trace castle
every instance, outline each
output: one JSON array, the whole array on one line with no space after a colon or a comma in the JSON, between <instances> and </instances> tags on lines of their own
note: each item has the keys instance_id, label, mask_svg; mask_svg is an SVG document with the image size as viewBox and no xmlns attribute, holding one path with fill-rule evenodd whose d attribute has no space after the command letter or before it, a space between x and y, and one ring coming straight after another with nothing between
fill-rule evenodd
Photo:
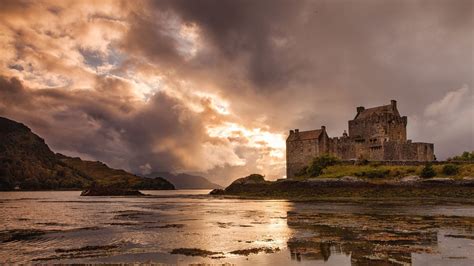
<instances>
[{"instance_id":1,"label":"castle","mask_svg":"<svg viewBox=\"0 0 474 266\"><path fill-rule=\"evenodd\" d=\"M392 100L390 104L366 109L363 107L357 107L357 113L354 119L348 122L349 133L344 132L342 137L329 138L324 125L320 129L307 131L291 130L286 142L287 178L292 178L299 171L309 164L313 158L325 154L333 155L343 160L352 160L365 159L375 161L434 161L434 145L431 143L415 143L407 139L406 129L407 123L407 117L399 114L396 101Z\"/></svg>"}]
</instances>

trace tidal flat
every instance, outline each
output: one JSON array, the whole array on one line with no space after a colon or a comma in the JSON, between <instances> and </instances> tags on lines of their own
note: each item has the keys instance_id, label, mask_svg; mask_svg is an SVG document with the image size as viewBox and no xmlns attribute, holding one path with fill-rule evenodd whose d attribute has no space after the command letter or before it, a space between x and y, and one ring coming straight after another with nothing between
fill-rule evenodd
<instances>
[{"instance_id":1,"label":"tidal flat","mask_svg":"<svg viewBox=\"0 0 474 266\"><path fill-rule=\"evenodd\" d=\"M284 200L227 198L210 196L207 190L178 190L174 191L144 191L148 197L80 197L80 191L58 192L0 192L0 211L2 215L0 226L0 263L133 263L194 264L281 265L474 265L474 204L467 202L455 202L395 200L354 201L334 202L327 201L295 202Z\"/></svg>"}]
</instances>

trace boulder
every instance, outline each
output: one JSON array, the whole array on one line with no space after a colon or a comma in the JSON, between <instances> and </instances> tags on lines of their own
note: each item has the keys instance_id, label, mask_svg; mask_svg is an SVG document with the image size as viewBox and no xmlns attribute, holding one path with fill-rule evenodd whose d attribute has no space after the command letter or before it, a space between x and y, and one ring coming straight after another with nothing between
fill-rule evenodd
<instances>
[{"instance_id":1,"label":"boulder","mask_svg":"<svg viewBox=\"0 0 474 266\"><path fill-rule=\"evenodd\" d=\"M208 194L213 195L225 195L225 191L222 189L214 189Z\"/></svg>"},{"instance_id":2,"label":"boulder","mask_svg":"<svg viewBox=\"0 0 474 266\"><path fill-rule=\"evenodd\" d=\"M421 178L418 176L415 175L411 176L407 176L400 179L400 182L415 182L420 181Z\"/></svg>"},{"instance_id":3,"label":"boulder","mask_svg":"<svg viewBox=\"0 0 474 266\"><path fill-rule=\"evenodd\" d=\"M238 185L255 184L261 184L266 182L264 178L264 176L257 174L252 174L246 177L240 178L234 181L231 185Z\"/></svg>"}]
</instances>

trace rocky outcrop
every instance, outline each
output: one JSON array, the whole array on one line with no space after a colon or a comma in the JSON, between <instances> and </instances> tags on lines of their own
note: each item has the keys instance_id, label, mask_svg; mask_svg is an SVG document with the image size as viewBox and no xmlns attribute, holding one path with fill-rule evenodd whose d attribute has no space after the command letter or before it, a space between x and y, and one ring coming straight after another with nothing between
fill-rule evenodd
<instances>
[{"instance_id":1,"label":"rocky outcrop","mask_svg":"<svg viewBox=\"0 0 474 266\"><path fill-rule=\"evenodd\" d=\"M257 175L252 175L247 177L238 179L224 190L213 190L210 195L229 195L257 197L288 198L340 198L357 197L366 198L401 197L439 197L474 198L474 180L470 179L462 179L440 178L422 179L414 177L408 177L397 180L370 180L347 176L340 178L315 178L303 180L284 179L271 182L264 180L263 176Z\"/></svg>"}]
</instances>

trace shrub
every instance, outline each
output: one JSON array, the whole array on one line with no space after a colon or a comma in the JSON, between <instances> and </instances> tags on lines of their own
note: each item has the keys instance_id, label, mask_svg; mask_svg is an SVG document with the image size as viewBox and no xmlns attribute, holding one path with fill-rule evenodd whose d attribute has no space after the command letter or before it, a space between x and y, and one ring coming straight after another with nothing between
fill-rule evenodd
<instances>
[{"instance_id":1,"label":"shrub","mask_svg":"<svg viewBox=\"0 0 474 266\"><path fill-rule=\"evenodd\" d=\"M307 168L309 167L303 167L303 168L296 172L295 175L296 176L305 176L307 172Z\"/></svg>"},{"instance_id":2,"label":"shrub","mask_svg":"<svg viewBox=\"0 0 474 266\"><path fill-rule=\"evenodd\" d=\"M354 174L358 177L377 178L382 178L388 176L390 172L390 170L386 169L373 169L365 171L357 172Z\"/></svg>"},{"instance_id":3,"label":"shrub","mask_svg":"<svg viewBox=\"0 0 474 266\"><path fill-rule=\"evenodd\" d=\"M314 158L311 164L307 167L306 172L310 177L315 177L319 176L322 172L324 168L334 165L340 162L340 160L336 157L329 155L322 155L322 156Z\"/></svg>"},{"instance_id":4,"label":"shrub","mask_svg":"<svg viewBox=\"0 0 474 266\"><path fill-rule=\"evenodd\" d=\"M356 162L355 164L358 165L367 165L369 164L369 160L368 160L364 158L359 158Z\"/></svg>"},{"instance_id":5,"label":"shrub","mask_svg":"<svg viewBox=\"0 0 474 266\"><path fill-rule=\"evenodd\" d=\"M323 168L320 165L313 163L308 167L307 166L306 172L309 177L316 177L322 174L322 172Z\"/></svg>"},{"instance_id":6,"label":"shrub","mask_svg":"<svg viewBox=\"0 0 474 266\"><path fill-rule=\"evenodd\" d=\"M446 175L455 175L459 173L459 169L460 167L456 165L452 164L446 164L448 165L444 165L442 169L442 173Z\"/></svg>"},{"instance_id":7,"label":"shrub","mask_svg":"<svg viewBox=\"0 0 474 266\"><path fill-rule=\"evenodd\" d=\"M368 162L369 161L367 161L369 165L372 167L378 167L382 165L382 163L377 161Z\"/></svg>"},{"instance_id":8,"label":"shrub","mask_svg":"<svg viewBox=\"0 0 474 266\"><path fill-rule=\"evenodd\" d=\"M455 156L452 158L448 158L448 161L454 160L455 161L474 161L474 151L470 152L466 151L461 154L463 155Z\"/></svg>"},{"instance_id":9,"label":"shrub","mask_svg":"<svg viewBox=\"0 0 474 266\"><path fill-rule=\"evenodd\" d=\"M430 178L436 176L436 173L431 164L427 164L422 170L420 176L423 178Z\"/></svg>"},{"instance_id":10,"label":"shrub","mask_svg":"<svg viewBox=\"0 0 474 266\"><path fill-rule=\"evenodd\" d=\"M416 168L415 167L411 167L407 169L407 173L415 173L416 172Z\"/></svg>"}]
</instances>

